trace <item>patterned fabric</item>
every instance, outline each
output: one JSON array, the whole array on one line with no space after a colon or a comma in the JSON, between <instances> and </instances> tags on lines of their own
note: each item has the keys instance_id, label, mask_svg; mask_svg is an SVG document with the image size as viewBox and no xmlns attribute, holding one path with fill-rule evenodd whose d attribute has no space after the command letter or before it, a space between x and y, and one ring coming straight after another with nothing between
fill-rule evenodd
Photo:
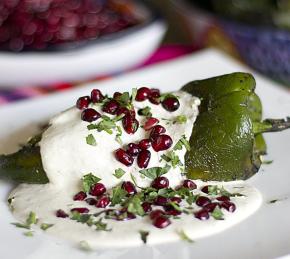
<instances>
[{"instance_id":1,"label":"patterned fabric","mask_svg":"<svg viewBox=\"0 0 290 259\"><path fill-rule=\"evenodd\" d=\"M0 106L13 102L45 95L52 93L61 91L65 91L78 86L83 82L72 82L74 83L66 82L61 82L56 84L44 86L24 86L12 89L5 88L5 86L0 86ZM196 48L191 46L177 45L164 45L159 48L150 58L141 65L137 67L130 70L130 71L134 70L160 62L173 59L190 53L196 50ZM86 82L106 80L106 79L113 78L117 74L112 74L97 77L87 81ZM124 71L120 74L124 74L129 71Z\"/></svg>"}]
</instances>

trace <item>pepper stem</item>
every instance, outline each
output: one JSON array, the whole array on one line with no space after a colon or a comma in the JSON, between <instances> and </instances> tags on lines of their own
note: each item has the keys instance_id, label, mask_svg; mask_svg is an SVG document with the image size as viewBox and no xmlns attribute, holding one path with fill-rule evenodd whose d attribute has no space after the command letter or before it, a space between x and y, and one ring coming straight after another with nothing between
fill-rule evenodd
<instances>
[{"instance_id":1,"label":"pepper stem","mask_svg":"<svg viewBox=\"0 0 290 259\"><path fill-rule=\"evenodd\" d=\"M260 122L254 122L253 124L253 128L254 134L264 133L269 132L276 132L284 130L290 128L290 117L285 118L287 119L265 119L264 121Z\"/></svg>"}]
</instances>

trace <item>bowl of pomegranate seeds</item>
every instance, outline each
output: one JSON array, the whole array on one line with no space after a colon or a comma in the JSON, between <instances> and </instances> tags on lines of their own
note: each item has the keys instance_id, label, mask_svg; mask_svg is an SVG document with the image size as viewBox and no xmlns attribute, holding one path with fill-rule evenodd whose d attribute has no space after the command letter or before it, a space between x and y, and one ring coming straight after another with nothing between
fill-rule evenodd
<instances>
[{"instance_id":1,"label":"bowl of pomegranate seeds","mask_svg":"<svg viewBox=\"0 0 290 259\"><path fill-rule=\"evenodd\" d=\"M108 0L104 1L98 0L86 0L82 1L74 0L26 0L20 1L2 0L0 4L0 62L1 72L0 86L6 87L27 84L44 84L63 81L71 81L87 79L102 75L119 72L138 65L143 61L156 49L164 34L166 27L164 22L158 14L148 5L142 1L122 0L124 1Z\"/></svg>"}]
</instances>

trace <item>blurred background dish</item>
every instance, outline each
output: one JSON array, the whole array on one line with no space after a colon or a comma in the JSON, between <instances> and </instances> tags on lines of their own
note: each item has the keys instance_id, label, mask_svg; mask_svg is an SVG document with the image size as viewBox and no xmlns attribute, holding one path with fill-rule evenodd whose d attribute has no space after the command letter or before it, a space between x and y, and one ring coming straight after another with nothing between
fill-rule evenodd
<instances>
[{"instance_id":1,"label":"blurred background dish","mask_svg":"<svg viewBox=\"0 0 290 259\"><path fill-rule=\"evenodd\" d=\"M86 0L82 1L66 0L31 1L27 0L19 1L3 0L0 4L0 85L5 87L29 84L47 84L57 82L82 80L111 73L116 73L133 67L143 62L158 46L166 30L165 22L154 9L143 1L124 0L120 1L112 0L107 1L99 0Z\"/></svg>"}]
</instances>

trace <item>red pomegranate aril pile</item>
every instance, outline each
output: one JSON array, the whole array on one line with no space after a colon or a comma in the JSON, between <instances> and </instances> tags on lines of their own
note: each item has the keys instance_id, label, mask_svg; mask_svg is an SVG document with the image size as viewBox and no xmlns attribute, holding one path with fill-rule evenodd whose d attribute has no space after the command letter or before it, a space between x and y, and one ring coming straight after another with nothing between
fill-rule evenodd
<instances>
[{"instance_id":1,"label":"red pomegranate aril pile","mask_svg":"<svg viewBox=\"0 0 290 259\"><path fill-rule=\"evenodd\" d=\"M137 193L136 189L133 183L129 181L126 181L122 183L122 189L124 189L127 193L129 195L133 195Z\"/></svg>"},{"instance_id":2,"label":"red pomegranate aril pile","mask_svg":"<svg viewBox=\"0 0 290 259\"><path fill-rule=\"evenodd\" d=\"M135 99L135 100L140 102L142 101L146 101L144 100L148 99L149 96L151 92L149 88L145 87L142 87L138 89L137 92Z\"/></svg>"},{"instance_id":3,"label":"red pomegranate aril pile","mask_svg":"<svg viewBox=\"0 0 290 259\"><path fill-rule=\"evenodd\" d=\"M199 207L203 207L211 203L211 200L207 197L203 196L199 196L196 201L196 205L201 206Z\"/></svg>"},{"instance_id":4,"label":"red pomegranate aril pile","mask_svg":"<svg viewBox=\"0 0 290 259\"><path fill-rule=\"evenodd\" d=\"M97 183L93 185L90 190L90 194L93 196L99 196L103 195L106 191L106 186L105 188L104 184L100 183Z\"/></svg>"},{"instance_id":5,"label":"red pomegranate aril pile","mask_svg":"<svg viewBox=\"0 0 290 259\"><path fill-rule=\"evenodd\" d=\"M208 211L204 209L202 209L194 213L194 215L197 219L201 220L205 220L209 219L210 216Z\"/></svg>"},{"instance_id":6,"label":"red pomegranate aril pile","mask_svg":"<svg viewBox=\"0 0 290 259\"><path fill-rule=\"evenodd\" d=\"M158 89L151 89L151 94L150 92L149 100L152 104L156 104L156 105L160 104L160 90Z\"/></svg>"},{"instance_id":7,"label":"red pomegranate aril pile","mask_svg":"<svg viewBox=\"0 0 290 259\"><path fill-rule=\"evenodd\" d=\"M110 201L109 197L105 196L101 196L103 197L100 197L97 201L95 205L97 208L104 208L108 206L110 202Z\"/></svg>"},{"instance_id":8,"label":"red pomegranate aril pile","mask_svg":"<svg viewBox=\"0 0 290 259\"><path fill-rule=\"evenodd\" d=\"M115 100L113 99L109 101L104 104L102 108L102 111L112 115L115 115L120 106L118 102Z\"/></svg>"},{"instance_id":9,"label":"red pomegranate aril pile","mask_svg":"<svg viewBox=\"0 0 290 259\"><path fill-rule=\"evenodd\" d=\"M150 134L150 138L153 139L162 134L166 132L166 130L163 126L159 125L157 125L153 127Z\"/></svg>"},{"instance_id":10,"label":"red pomegranate aril pile","mask_svg":"<svg viewBox=\"0 0 290 259\"><path fill-rule=\"evenodd\" d=\"M96 199L92 198L88 198L84 200L87 202L86 203L93 206L96 205L97 201Z\"/></svg>"},{"instance_id":11,"label":"red pomegranate aril pile","mask_svg":"<svg viewBox=\"0 0 290 259\"><path fill-rule=\"evenodd\" d=\"M144 130L146 131L150 130L159 123L159 120L155 118L151 117L147 119L143 126Z\"/></svg>"},{"instance_id":12,"label":"red pomegranate aril pile","mask_svg":"<svg viewBox=\"0 0 290 259\"><path fill-rule=\"evenodd\" d=\"M82 191L78 192L78 193L74 195L73 200L76 201L83 201L87 196L85 192Z\"/></svg>"},{"instance_id":13,"label":"red pomegranate aril pile","mask_svg":"<svg viewBox=\"0 0 290 259\"><path fill-rule=\"evenodd\" d=\"M198 188L197 187L197 185L191 180L187 179L183 181L183 187L187 188L191 190Z\"/></svg>"},{"instance_id":14,"label":"red pomegranate aril pile","mask_svg":"<svg viewBox=\"0 0 290 259\"><path fill-rule=\"evenodd\" d=\"M210 203L204 206L203 205L203 209L207 210L209 212L213 212L216 207L219 206L219 203L215 202L211 203Z\"/></svg>"},{"instance_id":15,"label":"red pomegranate aril pile","mask_svg":"<svg viewBox=\"0 0 290 259\"><path fill-rule=\"evenodd\" d=\"M158 216L160 217L156 217L153 222L153 225L158 228L164 228L170 225L171 223L171 222L167 217L163 216Z\"/></svg>"},{"instance_id":16,"label":"red pomegranate aril pile","mask_svg":"<svg viewBox=\"0 0 290 259\"><path fill-rule=\"evenodd\" d=\"M122 120L123 127L125 131L129 134L133 134L138 130L139 124L138 120L134 117L130 115L128 115L128 114L124 116Z\"/></svg>"},{"instance_id":17,"label":"red pomegranate aril pile","mask_svg":"<svg viewBox=\"0 0 290 259\"><path fill-rule=\"evenodd\" d=\"M129 155L133 156L137 156L141 150L138 144L133 143L129 143L127 146L127 150L126 151Z\"/></svg>"},{"instance_id":18,"label":"red pomegranate aril pile","mask_svg":"<svg viewBox=\"0 0 290 259\"><path fill-rule=\"evenodd\" d=\"M168 202L168 198L158 195L155 199L154 202L155 205L162 206L166 205Z\"/></svg>"},{"instance_id":19,"label":"red pomegranate aril pile","mask_svg":"<svg viewBox=\"0 0 290 259\"><path fill-rule=\"evenodd\" d=\"M172 146L173 142L170 136L163 134L165 135L160 135L153 139L152 143L152 147L156 152L163 151L168 149Z\"/></svg>"},{"instance_id":20,"label":"red pomegranate aril pile","mask_svg":"<svg viewBox=\"0 0 290 259\"><path fill-rule=\"evenodd\" d=\"M152 209L151 203L147 202L143 202L141 205L145 213L147 213L153 210Z\"/></svg>"},{"instance_id":21,"label":"red pomegranate aril pile","mask_svg":"<svg viewBox=\"0 0 290 259\"><path fill-rule=\"evenodd\" d=\"M93 108L89 108L84 110L83 110L81 115L81 119L84 121L88 122L92 122L95 121L101 117L100 113L99 113L95 110Z\"/></svg>"},{"instance_id":22,"label":"red pomegranate aril pile","mask_svg":"<svg viewBox=\"0 0 290 259\"><path fill-rule=\"evenodd\" d=\"M62 218L66 218L70 216L65 212L62 210L60 209L56 211L56 217Z\"/></svg>"},{"instance_id":23,"label":"red pomegranate aril pile","mask_svg":"<svg viewBox=\"0 0 290 259\"><path fill-rule=\"evenodd\" d=\"M177 110L180 106L179 100L175 97L168 97L162 101L162 104L163 108L167 110L168 111L173 112Z\"/></svg>"},{"instance_id":24,"label":"red pomegranate aril pile","mask_svg":"<svg viewBox=\"0 0 290 259\"><path fill-rule=\"evenodd\" d=\"M123 149L119 149L115 151L115 157L118 161L127 166L131 166L133 164L134 160L134 158L124 150Z\"/></svg>"},{"instance_id":25,"label":"red pomegranate aril pile","mask_svg":"<svg viewBox=\"0 0 290 259\"><path fill-rule=\"evenodd\" d=\"M225 201L221 203L220 206L230 212L234 212L236 209L236 205L233 203L229 201Z\"/></svg>"},{"instance_id":26,"label":"red pomegranate aril pile","mask_svg":"<svg viewBox=\"0 0 290 259\"><path fill-rule=\"evenodd\" d=\"M77 212L83 214L84 213L88 213L89 211L89 209L85 208L75 208L71 209L71 212Z\"/></svg>"},{"instance_id":27,"label":"red pomegranate aril pile","mask_svg":"<svg viewBox=\"0 0 290 259\"><path fill-rule=\"evenodd\" d=\"M158 217L166 214L165 213L163 210L157 209L152 211L151 212L149 216L151 220L153 220Z\"/></svg>"},{"instance_id":28,"label":"red pomegranate aril pile","mask_svg":"<svg viewBox=\"0 0 290 259\"><path fill-rule=\"evenodd\" d=\"M151 140L149 139L145 139L141 140L138 144L139 148L142 149L149 149L151 146Z\"/></svg>"},{"instance_id":29,"label":"red pomegranate aril pile","mask_svg":"<svg viewBox=\"0 0 290 259\"><path fill-rule=\"evenodd\" d=\"M173 197L169 199L171 200L170 201L178 204L182 202L182 199L179 197Z\"/></svg>"},{"instance_id":30,"label":"red pomegranate aril pile","mask_svg":"<svg viewBox=\"0 0 290 259\"><path fill-rule=\"evenodd\" d=\"M168 178L164 177L165 176L162 176L155 178L152 183L151 186L156 189L159 189L168 188L169 184L169 182Z\"/></svg>"},{"instance_id":31,"label":"red pomegranate aril pile","mask_svg":"<svg viewBox=\"0 0 290 259\"><path fill-rule=\"evenodd\" d=\"M91 100L89 96L81 96L83 97L79 97L76 103L76 107L81 110L88 108L88 107L91 102Z\"/></svg>"},{"instance_id":32,"label":"red pomegranate aril pile","mask_svg":"<svg viewBox=\"0 0 290 259\"><path fill-rule=\"evenodd\" d=\"M151 157L151 152L148 150L146 150L142 149L140 153L138 155L137 159L137 163L140 168L147 168Z\"/></svg>"},{"instance_id":33,"label":"red pomegranate aril pile","mask_svg":"<svg viewBox=\"0 0 290 259\"><path fill-rule=\"evenodd\" d=\"M224 196L220 196L215 199L222 202L226 201L230 201L230 197L223 195Z\"/></svg>"},{"instance_id":34,"label":"red pomegranate aril pile","mask_svg":"<svg viewBox=\"0 0 290 259\"><path fill-rule=\"evenodd\" d=\"M93 103L97 103L101 102L104 98L103 94L102 93L99 89L93 89L91 92L91 99Z\"/></svg>"}]
</instances>

